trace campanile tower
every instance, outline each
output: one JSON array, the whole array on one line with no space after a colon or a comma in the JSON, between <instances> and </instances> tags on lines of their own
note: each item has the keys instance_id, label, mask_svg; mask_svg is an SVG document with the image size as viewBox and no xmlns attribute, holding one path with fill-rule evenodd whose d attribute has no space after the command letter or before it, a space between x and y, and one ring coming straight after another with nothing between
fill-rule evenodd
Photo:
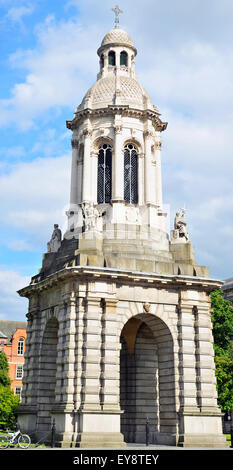
<instances>
[{"instance_id":1,"label":"campanile tower","mask_svg":"<svg viewBox=\"0 0 233 470\"><path fill-rule=\"evenodd\" d=\"M50 432L52 419L56 420L56 444L65 447L125 447L127 443L145 443L145 424L148 416L150 423L150 438L152 443L193 447L224 447L226 443L222 434L221 413L217 405L215 370L209 293L215 288L221 286L221 282L209 278L208 268L196 263L186 224L184 210L177 212L171 234L166 233L166 214L163 210L161 164L161 135L167 126L145 90L138 81L135 71L136 48L128 34L119 27L119 8L115 7L116 25L104 37L98 50L99 70L96 83L88 90L67 126L72 132L72 157L70 207L67 212L68 224L64 236L56 223L39 273L32 277L30 285L20 290L19 294L29 299L28 323L22 401L19 417L20 428L38 438Z\"/></svg>"}]
</instances>

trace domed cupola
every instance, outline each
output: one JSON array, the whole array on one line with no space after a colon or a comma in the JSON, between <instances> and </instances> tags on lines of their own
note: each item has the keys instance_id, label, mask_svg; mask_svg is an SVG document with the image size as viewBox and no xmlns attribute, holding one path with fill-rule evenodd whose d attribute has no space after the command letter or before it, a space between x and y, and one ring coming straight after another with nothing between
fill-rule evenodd
<instances>
[{"instance_id":1,"label":"domed cupola","mask_svg":"<svg viewBox=\"0 0 233 470\"><path fill-rule=\"evenodd\" d=\"M100 67L97 80L86 93L80 105L76 108L73 120L67 122L67 127L73 131L72 139L73 157L72 163L70 209L67 213L68 217L68 229L64 238L77 238L82 239L98 233L103 241L104 246L113 234L113 230L124 227L120 235L127 238L127 227L137 227L142 238L150 237L144 227L156 232L160 248L168 250L168 243L165 231L165 215L162 208L161 162L160 163L161 133L168 124L161 121L159 111L153 104L148 94L137 80L134 67L137 51L131 38L119 25L119 8L115 7L116 21L115 26L105 35L97 52L100 59Z\"/></svg>"},{"instance_id":2,"label":"domed cupola","mask_svg":"<svg viewBox=\"0 0 233 470\"><path fill-rule=\"evenodd\" d=\"M103 39L100 47L97 52L100 58L100 72L97 78L104 77L108 73L116 70L132 76L134 75L134 61L137 51L131 39L127 33L122 29L118 27L115 27L106 34Z\"/></svg>"}]
</instances>

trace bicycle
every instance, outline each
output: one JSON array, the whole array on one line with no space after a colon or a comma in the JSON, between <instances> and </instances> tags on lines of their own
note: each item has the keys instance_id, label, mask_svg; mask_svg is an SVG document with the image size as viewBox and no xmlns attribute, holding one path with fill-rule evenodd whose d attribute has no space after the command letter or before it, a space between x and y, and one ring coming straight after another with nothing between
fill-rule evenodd
<instances>
[{"instance_id":1,"label":"bicycle","mask_svg":"<svg viewBox=\"0 0 233 470\"><path fill-rule=\"evenodd\" d=\"M20 430L17 431L13 433L9 433L6 435L0 435L0 449L4 449L8 447L10 444L14 445L18 444L20 448L21 448L25 449L29 447L31 443L31 441L30 437L26 434L22 434Z\"/></svg>"}]
</instances>

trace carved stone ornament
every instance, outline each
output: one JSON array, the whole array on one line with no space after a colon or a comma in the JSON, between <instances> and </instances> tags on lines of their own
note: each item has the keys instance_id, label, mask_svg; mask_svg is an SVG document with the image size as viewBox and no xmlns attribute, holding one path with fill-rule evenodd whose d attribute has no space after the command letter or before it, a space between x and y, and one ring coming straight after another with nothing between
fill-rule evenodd
<instances>
[{"instance_id":1,"label":"carved stone ornament","mask_svg":"<svg viewBox=\"0 0 233 470\"><path fill-rule=\"evenodd\" d=\"M82 209L83 220L83 224L85 232L89 231L94 230L102 231L102 226L103 222L102 217L103 215L101 211L100 211L95 207L93 202L85 202L87 203L83 203L81 207Z\"/></svg>"},{"instance_id":2,"label":"carved stone ornament","mask_svg":"<svg viewBox=\"0 0 233 470\"><path fill-rule=\"evenodd\" d=\"M87 137L91 137L93 132L91 129L85 129L83 132L83 136L87 138Z\"/></svg>"},{"instance_id":3,"label":"carved stone ornament","mask_svg":"<svg viewBox=\"0 0 233 470\"><path fill-rule=\"evenodd\" d=\"M116 134L120 134L122 131L122 126L118 125L119 126L115 126L114 129Z\"/></svg>"},{"instance_id":4,"label":"carved stone ornament","mask_svg":"<svg viewBox=\"0 0 233 470\"><path fill-rule=\"evenodd\" d=\"M175 217L174 224L174 231L178 231L179 238L184 238L187 242L189 239L189 234L188 234L186 226L187 224L185 220L185 209L183 208L179 211L181 212L177 212Z\"/></svg>"},{"instance_id":5,"label":"carved stone ornament","mask_svg":"<svg viewBox=\"0 0 233 470\"><path fill-rule=\"evenodd\" d=\"M162 145L161 141L155 141L155 148L156 150L160 150L162 146Z\"/></svg>"},{"instance_id":6,"label":"carved stone ornament","mask_svg":"<svg viewBox=\"0 0 233 470\"><path fill-rule=\"evenodd\" d=\"M57 252L61 245L62 232L61 231L58 224L54 224L54 228L51 239L50 240L47 244L47 251L50 252Z\"/></svg>"},{"instance_id":7,"label":"carved stone ornament","mask_svg":"<svg viewBox=\"0 0 233 470\"><path fill-rule=\"evenodd\" d=\"M143 309L144 313L148 314L148 312L149 314L151 310L151 306L150 303L147 303L147 302L143 304Z\"/></svg>"}]
</instances>

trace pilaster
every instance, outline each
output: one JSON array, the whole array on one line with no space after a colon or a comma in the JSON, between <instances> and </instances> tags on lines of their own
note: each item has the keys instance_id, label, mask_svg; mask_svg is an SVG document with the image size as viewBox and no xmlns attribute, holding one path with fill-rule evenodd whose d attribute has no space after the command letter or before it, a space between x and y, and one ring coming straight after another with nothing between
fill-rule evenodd
<instances>
[{"instance_id":1,"label":"pilaster","mask_svg":"<svg viewBox=\"0 0 233 470\"><path fill-rule=\"evenodd\" d=\"M210 304L205 305L201 304L194 308L195 328L196 359L197 383L197 400L201 411L219 411L217 403L217 396L216 383L215 368L213 344L212 327L210 309Z\"/></svg>"},{"instance_id":2,"label":"pilaster","mask_svg":"<svg viewBox=\"0 0 233 470\"><path fill-rule=\"evenodd\" d=\"M87 297L85 300L85 313L83 319L83 349L82 370L81 385L82 383L81 396L81 407L82 411L101 411L100 398L100 379L101 371L100 367L101 361L101 353L100 349L101 345L101 316L102 312L101 305L101 298L95 297Z\"/></svg>"},{"instance_id":3,"label":"pilaster","mask_svg":"<svg viewBox=\"0 0 233 470\"><path fill-rule=\"evenodd\" d=\"M114 170L113 175L113 184L112 201L124 201L124 154L122 146L123 145L122 138L122 126L121 121L117 120L116 119L114 129L114 141L113 162L113 166Z\"/></svg>"},{"instance_id":4,"label":"pilaster","mask_svg":"<svg viewBox=\"0 0 233 470\"><path fill-rule=\"evenodd\" d=\"M156 199L155 203L161 208L162 208L162 183L161 164L161 141L156 140L155 143L155 195Z\"/></svg>"},{"instance_id":5,"label":"pilaster","mask_svg":"<svg viewBox=\"0 0 233 470\"><path fill-rule=\"evenodd\" d=\"M117 303L117 299L106 299L108 298L102 300L102 316L101 323L102 327L101 342L101 406L103 411L116 411L120 412L119 381L119 346L117 337L118 331L118 322L116 313Z\"/></svg>"},{"instance_id":6,"label":"pilaster","mask_svg":"<svg viewBox=\"0 0 233 470\"><path fill-rule=\"evenodd\" d=\"M75 207L77 203L78 178L78 156L79 142L77 138L73 138L71 141L72 149L72 158L71 175L71 179L70 200L70 209L72 209L74 205Z\"/></svg>"},{"instance_id":7,"label":"pilaster","mask_svg":"<svg viewBox=\"0 0 233 470\"><path fill-rule=\"evenodd\" d=\"M179 355L180 393L180 412L189 411L198 411L197 402L196 379L196 364L195 353L194 330L194 325L193 306L183 301L179 303L178 314L178 333Z\"/></svg>"},{"instance_id":8,"label":"pilaster","mask_svg":"<svg viewBox=\"0 0 233 470\"><path fill-rule=\"evenodd\" d=\"M152 180L152 173L153 175L152 168L152 154L151 150L152 144L152 138L153 134L151 130L147 130L144 132L145 150L145 173L144 177L145 181L145 203L148 204L152 204L153 202L152 189L154 183Z\"/></svg>"},{"instance_id":9,"label":"pilaster","mask_svg":"<svg viewBox=\"0 0 233 470\"><path fill-rule=\"evenodd\" d=\"M84 154L83 173L83 202L87 202L90 201L91 189L91 141L92 131L89 124L86 130L85 129L83 133L84 137Z\"/></svg>"}]
</instances>

